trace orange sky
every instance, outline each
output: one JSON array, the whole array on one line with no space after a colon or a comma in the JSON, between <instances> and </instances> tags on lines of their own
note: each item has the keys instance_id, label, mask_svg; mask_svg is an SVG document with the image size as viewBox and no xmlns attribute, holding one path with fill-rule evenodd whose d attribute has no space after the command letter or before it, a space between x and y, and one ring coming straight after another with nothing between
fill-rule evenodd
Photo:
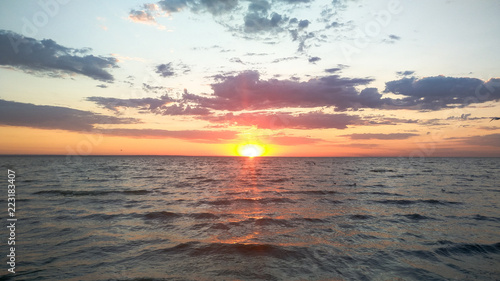
<instances>
[{"instance_id":1,"label":"orange sky","mask_svg":"<svg viewBox=\"0 0 500 281\"><path fill-rule=\"evenodd\" d=\"M117 1L101 6L78 1L63 3L53 2L57 9L48 14L46 7L37 2L2 1L0 8L0 154L152 155L239 156L238 147L247 144L260 145L263 156L337 156L341 157L386 156L423 157L446 156L500 156L500 121L491 118L500 116L500 67L494 57L498 56L493 46L500 46L500 37L490 35L500 33L499 1L389 1L271 1L265 5L236 0L213 6L204 1L180 2L177 8L154 1L127 2ZM40 22L41 14L47 14L46 22Z\"/></svg>"}]
</instances>

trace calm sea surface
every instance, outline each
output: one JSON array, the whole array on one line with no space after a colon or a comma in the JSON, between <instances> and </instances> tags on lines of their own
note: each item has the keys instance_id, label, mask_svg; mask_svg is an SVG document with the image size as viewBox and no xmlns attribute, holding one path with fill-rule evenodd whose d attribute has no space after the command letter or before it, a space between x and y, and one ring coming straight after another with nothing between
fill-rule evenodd
<instances>
[{"instance_id":1,"label":"calm sea surface","mask_svg":"<svg viewBox=\"0 0 500 281\"><path fill-rule=\"evenodd\" d=\"M183 157L0 157L4 180L1 214L2 219L0 251L3 256L0 280L500 280L500 158L273 158ZM8 237L7 222L7 168L16 171L16 275L7 272Z\"/></svg>"}]
</instances>

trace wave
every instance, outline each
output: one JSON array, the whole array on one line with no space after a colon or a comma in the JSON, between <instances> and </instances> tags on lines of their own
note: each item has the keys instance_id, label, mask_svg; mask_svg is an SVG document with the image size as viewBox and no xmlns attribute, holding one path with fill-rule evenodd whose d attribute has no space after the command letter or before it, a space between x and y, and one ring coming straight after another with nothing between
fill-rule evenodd
<instances>
[{"instance_id":1,"label":"wave","mask_svg":"<svg viewBox=\"0 0 500 281\"><path fill-rule=\"evenodd\" d=\"M371 172L380 173L391 172L395 172L395 170L389 169L373 169L369 171Z\"/></svg>"},{"instance_id":2,"label":"wave","mask_svg":"<svg viewBox=\"0 0 500 281\"><path fill-rule=\"evenodd\" d=\"M383 187L383 188L388 186L381 184L374 184L376 185L366 186L369 187Z\"/></svg>"},{"instance_id":3,"label":"wave","mask_svg":"<svg viewBox=\"0 0 500 281\"><path fill-rule=\"evenodd\" d=\"M210 226L211 231L212 230L230 230L230 228L226 225L222 223L217 223Z\"/></svg>"},{"instance_id":4,"label":"wave","mask_svg":"<svg viewBox=\"0 0 500 281\"><path fill-rule=\"evenodd\" d=\"M436 255L436 254L430 251L422 250L398 250L395 252L405 257L406 259L408 256L412 256L420 259L427 260L433 262L440 262L440 261Z\"/></svg>"},{"instance_id":5,"label":"wave","mask_svg":"<svg viewBox=\"0 0 500 281\"><path fill-rule=\"evenodd\" d=\"M489 221L500 222L500 218L494 217L490 217L477 214L473 217L472 218L476 220L487 221Z\"/></svg>"},{"instance_id":6,"label":"wave","mask_svg":"<svg viewBox=\"0 0 500 281\"><path fill-rule=\"evenodd\" d=\"M207 178L203 176L194 176L192 177L188 177L185 179L194 180L199 180Z\"/></svg>"},{"instance_id":7,"label":"wave","mask_svg":"<svg viewBox=\"0 0 500 281\"><path fill-rule=\"evenodd\" d=\"M143 215L144 218L150 220L171 220L182 217L182 215L181 214L165 211L160 211L158 212L154 212L148 213Z\"/></svg>"},{"instance_id":8,"label":"wave","mask_svg":"<svg viewBox=\"0 0 500 281\"><path fill-rule=\"evenodd\" d=\"M288 194L298 194L323 195L327 195L336 194L340 192L328 190L305 190L303 191L286 191L281 193Z\"/></svg>"},{"instance_id":9,"label":"wave","mask_svg":"<svg viewBox=\"0 0 500 281\"><path fill-rule=\"evenodd\" d=\"M375 195L392 196L403 196L403 195L396 193L380 192L358 192L355 194L371 194Z\"/></svg>"},{"instance_id":10,"label":"wave","mask_svg":"<svg viewBox=\"0 0 500 281\"><path fill-rule=\"evenodd\" d=\"M151 212L143 214L134 214L134 217L137 217L142 218L148 220L172 220L183 217L191 218L197 220L215 220L220 219L220 216L210 213L191 213L187 214L165 211L158 211L156 212Z\"/></svg>"},{"instance_id":11,"label":"wave","mask_svg":"<svg viewBox=\"0 0 500 281\"><path fill-rule=\"evenodd\" d=\"M85 219L101 221L114 219L123 215L111 214L113 215L103 214L93 214L85 216L77 218L80 219Z\"/></svg>"},{"instance_id":12,"label":"wave","mask_svg":"<svg viewBox=\"0 0 500 281\"><path fill-rule=\"evenodd\" d=\"M263 218L259 218L261 219L249 219L242 222L243 224L247 224L249 223L254 224L257 226L277 226L288 227L292 227L293 225L290 221L283 219Z\"/></svg>"},{"instance_id":13,"label":"wave","mask_svg":"<svg viewBox=\"0 0 500 281\"><path fill-rule=\"evenodd\" d=\"M210 213L192 213L194 214L189 214L188 216L195 219L219 219L220 217L214 214Z\"/></svg>"},{"instance_id":14,"label":"wave","mask_svg":"<svg viewBox=\"0 0 500 281\"><path fill-rule=\"evenodd\" d=\"M461 202L449 201L432 199L422 200L393 200L387 199L385 200L376 200L373 202L379 203L393 205L406 205L421 204L442 205L451 205L464 204Z\"/></svg>"},{"instance_id":15,"label":"wave","mask_svg":"<svg viewBox=\"0 0 500 281\"><path fill-rule=\"evenodd\" d=\"M205 200L201 200L196 204L201 205L212 205L217 206L222 205L243 204L266 204L287 203L295 203L296 201L291 199L285 198L266 198L252 199L240 198L238 199L222 199L210 201Z\"/></svg>"},{"instance_id":16,"label":"wave","mask_svg":"<svg viewBox=\"0 0 500 281\"><path fill-rule=\"evenodd\" d=\"M340 204L344 203L344 201L338 200L334 200L326 198L323 198L316 200L321 203L334 204Z\"/></svg>"},{"instance_id":17,"label":"wave","mask_svg":"<svg viewBox=\"0 0 500 281\"><path fill-rule=\"evenodd\" d=\"M217 182L221 182L225 180L214 179L210 178L205 178L207 179L203 179L198 182L201 183L206 183Z\"/></svg>"},{"instance_id":18,"label":"wave","mask_svg":"<svg viewBox=\"0 0 500 281\"><path fill-rule=\"evenodd\" d=\"M496 254L500 254L500 243L490 244L491 245L483 244L468 244L463 243L459 244L455 244L454 246L446 247L442 247L435 250L434 252L439 255L449 257L457 255L468 255L466 256L475 255Z\"/></svg>"},{"instance_id":19,"label":"wave","mask_svg":"<svg viewBox=\"0 0 500 281\"><path fill-rule=\"evenodd\" d=\"M44 191L39 191L32 193L34 194L41 195L48 194L64 196L96 196L112 194L137 195L145 195L153 192L152 191L144 190L125 190L121 191L111 190L89 190L85 191L77 190L42 190Z\"/></svg>"},{"instance_id":20,"label":"wave","mask_svg":"<svg viewBox=\"0 0 500 281\"><path fill-rule=\"evenodd\" d=\"M310 223L318 223L323 224L321 223L326 223L326 221L322 219L314 218L295 218L291 220L296 221L298 221Z\"/></svg>"},{"instance_id":21,"label":"wave","mask_svg":"<svg viewBox=\"0 0 500 281\"><path fill-rule=\"evenodd\" d=\"M373 218L373 216L368 215L357 214L349 216L350 219L357 220L365 220Z\"/></svg>"},{"instance_id":22,"label":"wave","mask_svg":"<svg viewBox=\"0 0 500 281\"><path fill-rule=\"evenodd\" d=\"M276 183L285 182L291 180L288 178L281 178L277 179L273 179L265 180L268 182Z\"/></svg>"},{"instance_id":23,"label":"wave","mask_svg":"<svg viewBox=\"0 0 500 281\"><path fill-rule=\"evenodd\" d=\"M237 243L233 244L219 243L211 243L207 244L199 242L188 242L186 243L182 243L172 247L167 248L144 253L142 257L147 258L156 257L160 254L175 255L188 255L193 257L208 256L206 257L222 256L226 257L231 256L256 257L270 257L283 260L292 260L302 259L306 257L308 251L307 248L297 247L289 247L266 244L245 244Z\"/></svg>"},{"instance_id":24,"label":"wave","mask_svg":"<svg viewBox=\"0 0 500 281\"><path fill-rule=\"evenodd\" d=\"M395 216L401 216L414 221L427 220L433 220L434 218L426 216L421 215L416 213L412 214L408 214L402 215L398 214Z\"/></svg>"}]
</instances>

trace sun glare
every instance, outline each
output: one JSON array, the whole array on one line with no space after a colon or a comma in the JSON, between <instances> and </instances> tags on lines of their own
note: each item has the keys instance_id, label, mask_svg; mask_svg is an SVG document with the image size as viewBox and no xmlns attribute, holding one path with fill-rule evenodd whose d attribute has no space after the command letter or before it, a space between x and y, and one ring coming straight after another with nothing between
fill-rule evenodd
<instances>
[{"instance_id":1,"label":"sun glare","mask_svg":"<svg viewBox=\"0 0 500 281\"><path fill-rule=\"evenodd\" d=\"M238 150L238 154L241 156L250 157L256 157L260 156L264 154L264 149L262 146L255 144L245 144L247 145L243 145L239 146Z\"/></svg>"}]
</instances>

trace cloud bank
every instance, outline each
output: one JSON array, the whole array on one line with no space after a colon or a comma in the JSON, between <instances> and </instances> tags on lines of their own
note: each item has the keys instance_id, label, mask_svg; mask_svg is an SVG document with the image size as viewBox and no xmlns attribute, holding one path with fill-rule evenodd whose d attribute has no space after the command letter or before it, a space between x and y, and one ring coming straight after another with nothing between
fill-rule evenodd
<instances>
[{"instance_id":1,"label":"cloud bank","mask_svg":"<svg viewBox=\"0 0 500 281\"><path fill-rule=\"evenodd\" d=\"M430 110L438 110L447 108L460 107L475 103L481 103L489 101L496 101L500 99L500 79L493 78L485 82L476 78L461 77L461 78L441 76L433 76L435 77L415 78L417 77L404 78L386 83L385 93L392 93L404 96L402 99L395 100L391 103L397 108L401 108Z\"/></svg>"},{"instance_id":2,"label":"cloud bank","mask_svg":"<svg viewBox=\"0 0 500 281\"><path fill-rule=\"evenodd\" d=\"M207 143L214 143L233 139L237 137L237 132L231 131L178 130L146 129L130 129L126 128L110 129L103 129L95 126L101 124L137 124L141 122L137 119L131 118L122 118L98 114L88 111L84 111L65 107L37 105L3 100L0 99L0 126L10 126L27 127L41 129L62 130L76 132L86 132L102 134L112 136L117 136L139 138L174 138Z\"/></svg>"},{"instance_id":3,"label":"cloud bank","mask_svg":"<svg viewBox=\"0 0 500 281\"><path fill-rule=\"evenodd\" d=\"M373 79L365 78L343 78L337 75L326 76L312 79L306 82L299 82L292 80L280 80L274 79L264 80L260 79L260 74L256 71L248 71L233 75L219 76L220 82L212 84L213 93L212 97L205 97L187 93L183 94L184 100L195 103L202 107L218 110L238 111L245 110L256 110L288 108L334 107L336 111L344 111L348 109L367 108L376 108L381 106L384 102L379 93L374 89L368 89L358 92L355 87L368 84Z\"/></svg>"},{"instance_id":4,"label":"cloud bank","mask_svg":"<svg viewBox=\"0 0 500 281\"><path fill-rule=\"evenodd\" d=\"M74 74L84 75L93 79L105 82L111 82L115 79L107 70L118 67L116 58L112 57L96 56L88 54L92 49L86 48L77 49L65 47L50 39L38 40L21 35L10 31L0 30L0 65L9 66L29 73L38 74L43 74L56 77L61 77L65 74L73 75Z\"/></svg>"},{"instance_id":5,"label":"cloud bank","mask_svg":"<svg viewBox=\"0 0 500 281\"><path fill-rule=\"evenodd\" d=\"M0 125L19 126L43 129L53 129L73 131L89 131L95 129L94 124L138 124L139 120L131 118L120 118L112 116L107 116L85 111L70 108L55 106L34 105L34 104L0 100Z\"/></svg>"}]
</instances>

